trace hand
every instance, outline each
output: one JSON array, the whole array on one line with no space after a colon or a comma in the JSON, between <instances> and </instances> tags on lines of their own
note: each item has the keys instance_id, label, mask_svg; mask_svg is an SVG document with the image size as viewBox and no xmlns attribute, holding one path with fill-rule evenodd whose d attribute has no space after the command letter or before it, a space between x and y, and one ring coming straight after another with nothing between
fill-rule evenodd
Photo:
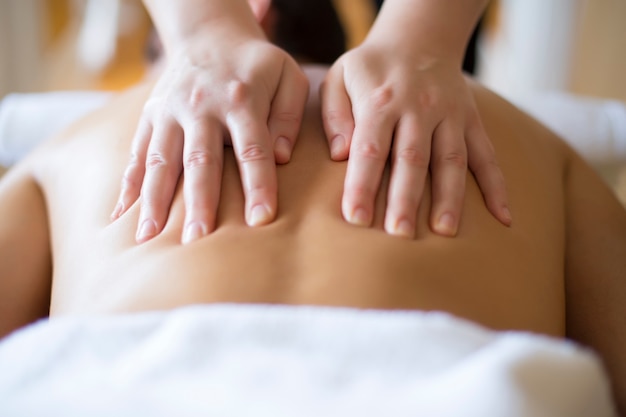
<instances>
[{"instance_id":1,"label":"hand","mask_svg":"<svg viewBox=\"0 0 626 417\"><path fill-rule=\"evenodd\" d=\"M161 232L166 221L176 185L182 171L185 177L183 193L186 211L182 241L186 244L214 231L220 192L224 144L232 144L239 166L246 203L246 221L251 226L266 224L274 219L277 208L277 184L275 162L288 163L298 133L308 92L308 81L294 60L283 51L267 42L262 36L251 35L231 30L227 32L213 28L201 36L197 36L171 55L167 66L146 103L132 144L131 159L124 176L118 204L111 218L117 219L141 196L142 202L136 241L145 242Z\"/></svg>"},{"instance_id":2,"label":"hand","mask_svg":"<svg viewBox=\"0 0 626 417\"><path fill-rule=\"evenodd\" d=\"M392 167L385 218L385 228L388 233L411 238L415 235L416 218L429 166L432 174L432 206L430 218L431 229L436 233L448 236L456 235L463 204L468 163L481 189L490 212L505 225L510 225L511 219L503 176L497 164L493 147L484 130L472 96L458 66L453 63L425 59L414 53L403 54L403 51L366 41L363 45L345 54L331 68L322 87L322 111L324 124L333 160L344 160L349 157L342 204L343 217L355 225L369 226L373 218L375 197L378 191L384 167L390 153Z\"/></svg>"}]
</instances>

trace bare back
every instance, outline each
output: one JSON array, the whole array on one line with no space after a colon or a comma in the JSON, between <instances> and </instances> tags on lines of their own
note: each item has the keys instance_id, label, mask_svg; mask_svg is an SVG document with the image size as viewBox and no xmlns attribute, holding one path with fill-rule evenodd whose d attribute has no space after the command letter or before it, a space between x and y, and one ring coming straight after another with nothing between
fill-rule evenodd
<instances>
[{"instance_id":1,"label":"bare back","mask_svg":"<svg viewBox=\"0 0 626 417\"><path fill-rule=\"evenodd\" d=\"M429 231L427 221L430 202L428 188L421 207L417 239L411 241L389 236L382 231L386 188L379 193L375 226L370 229L355 228L342 220L339 208L346 163L331 162L315 101L310 104L292 161L278 168L280 211L276 223L254 230L244 224L243 199L233 152L227 149L217 231L193 245L181 246L180 239L184 212L180 186L164 234L139 247L133 240L140 206L136 203L123 218L111 225L109 220L141 106L149 90L143 86L118 98L105 109L87 119L46 151L45 162L38 166L37 177L46 193L54 252L54 275L51 313L104 312L170 308L191 303L226 302L316 304L373 308L432 309L449 311L496 328L519 328L559 335L564 333L564 196L565 148L540 126L484 90L475 87L476 98L508 183L515 224L511 229L503 226L488 213L474 179L470 174L462 223L457 239L438 237Z\"/></svg>"},{"instance_id":2,"label":"bare back","mask_svg":"<svg viewBox=\"0 0 626 417\"><path fill-rule=\"evenodd\" d=\"M322 129L316 97L311 98L291 163L278 167L279 211L276 222L257 229L244 224L243 197L233 152L226 149L217 231L186 247L180 243L184 213L181 191L182 178L163 234L141 246L134 243L140 200L114 224L108 220L117 198L133 132L151 85L144 85L119 96L104 108L37 150L0 180L0 218L8 220L0 223L0 336L45 315L127 312L169 308L195 303L229 302L307 304L369 308L443 310L497 329L519 329L572 338L599 351L611 376L619 407L626 411L626 328L626 212L609 190L584 162L548 130L501 99L476 85L471 85L484 125L495 147L507 184L513 220L512 228L503 226L488 213L473 177L468 174L465 204L458 238L444 238L430 233L427 223L431 189L426 189L419 216L415 241L389 236L382 229L387 179L378 195L374 228L352 227L341 218L340 203L346 164L331 161Z\"/></svg>"}]
</instances>

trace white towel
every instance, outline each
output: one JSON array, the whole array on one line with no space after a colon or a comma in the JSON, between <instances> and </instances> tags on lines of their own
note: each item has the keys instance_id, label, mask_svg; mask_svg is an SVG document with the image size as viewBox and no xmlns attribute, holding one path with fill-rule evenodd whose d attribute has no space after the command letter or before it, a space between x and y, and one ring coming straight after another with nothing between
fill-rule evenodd
<instances>
[{"instance_id":1,"label":"white towel","mask_svg":"<svg viewBox=\"0 0 626 417\"><path fill-rule=\"evenodd\" d=\"M58 133L65 128L88 113L100 107L111 97L111 93L101 92L54 92L50 93L26 94L12 94L5 97L0 103L0 165L8 167L17 162L44 140Z\"/></svg>"},{"instance_id":2,"label":"white towel","mask_svg":"<svg viewBox=\"0 0 626 417\"><path fill-rule=\"evenodd\" d=\"M551 129L560 136L582 155L586 160L592 163L613 163L626 161L626 103L616 100L611 100L588 97L559 92L538 92L511 98L512 102Z\"/></svg>"},{"instance_id":3,"label":"white towel","mask_svg":"<svg viewBox=\"0 0 626 417\"><path fill-rule=\"evenodd\" d=\"M174 311L103 317L64 318L36 324L0 342L0 416L349 416L510 417L525 416L608 417L614 415L608 382L595 355L565 341L519 332L495 332L443 313L366 311L333 308L244 305L215 305L182 308Z\"/></svg>"}]
</instances>

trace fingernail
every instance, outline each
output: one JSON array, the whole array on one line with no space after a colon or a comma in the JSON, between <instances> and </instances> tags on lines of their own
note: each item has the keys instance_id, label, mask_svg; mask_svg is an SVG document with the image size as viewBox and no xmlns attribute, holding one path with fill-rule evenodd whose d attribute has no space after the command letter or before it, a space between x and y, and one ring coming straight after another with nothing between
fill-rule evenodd
<instances>
[{"instance_id":1,"label":"fingernail","mask_svg":"<svg viewBox=\"0 0 626 417\"><path fill-rule=\"evenodd\" d=\"M507 226L510 226L512 222L512 216L508 207L505 207L502 209L503 219Z\"/></svg>"},{"instance_id":2,"label":"fingernail","mask_svg":"<svg viewBox=\"0 0 626 417\"><path fill-rule=\"evenodd\" d=\"M279 156L281 161L288 162L291 156L291 143L286 137L282 136L276 140L275 145L275 153Z\"/></svg>"},{"instance_id":3,"label":"fingernail","mask_svg":"<svg viewBox=\"0 0 626 417\"><path fill-rule=\"evenodd\" d=\"M370 221L369 216L366 210L362 208L357 208L348 219L349 222L354 225L361 226L368 226L370 225Z\"/></svg>"},{"instance_id":4,"label":"fingernail","mask_svg":"<svg viewBox=\"0 0 626 417\"><path fill-rule=\"evenodd\" d=\"M208 228L203 224L199 222L192 222L185 228L185 232L183 238L183 244L187 244L197 240L205 236L208 232Z\"/></svg>"},{"instance_id":5,"label":"fingernail","mask_svg":"<svg viewBox=\"0 0 626 417\"><path fill-rule=\"evenodd\" d=\"M122 203L120 201L116 206L112 214L111 215L111 220L113 221L119 218L122 212L124 207Z\"/></svg>"},{"instance_id":6,"label":"fingernail","mask_svg":"<svg viewBox=\"0 0 626 417\"><path fill-rule=\"evenodd\" d=\"M334 158L338 158L345 148L345 140L343 136L341 135L336 135L331 141L331 157Z\"/></svg>"},{"instance_id":7,"label":"fingernail","mask_svg":"<svg viewBox=\"0 0 626 417\"><path fill-rule=\"evenodd\" d=\"M437 223L436 228L439 233L445 234L453 237L456 233L456 229L455 225L454 218L451 214L445 212L439 219Z\"/></svg>"},{"instance_id":8,"label":"fingernail","mask_svg":"<svg viewBox=\"0 0 626 417\"><path fill-rule=\"evenodd\" d=\"M259 226L268 223L271 219L271 214L269 209L264 205L260 204L253 207L249 214L248 221L249 226Z\"/></svg>"},{"instance_id":9,"label":"fingernail","mask_svg":"<svg viewBox=\"0 0 626 417\"><path fill-rule=\"evenodd\" d=\"M411 222L407 220L402 220L397 222L395 226L391 232L394 235L402 237L413 238L415 229Z\"/></svg>"},{"instance_id":10,"label":"fingernail","mask_svg":"<svg viewBox=\"0 0 626 417\"><path fill-rule=\"evenodd\" d=\"M156 224L154 220L147 219L142 223L139 231L137 235L137 239L139 242L143 242L147 240L156 235L157 231Z\"/></svg>"}]
</instances>

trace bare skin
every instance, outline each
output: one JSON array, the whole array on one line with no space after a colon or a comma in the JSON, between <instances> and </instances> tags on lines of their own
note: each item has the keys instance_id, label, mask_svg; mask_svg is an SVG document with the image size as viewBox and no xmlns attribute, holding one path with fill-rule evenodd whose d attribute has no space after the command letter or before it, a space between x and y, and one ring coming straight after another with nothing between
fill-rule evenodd
<instances>
[{"instance_id":1,"label":"bare skin","mask_svg":"<svg viewBox=\"0 0 626 417\"><path fill-rule=\"evenodd\" d=\"M618 403L624 411L626 368L621 352L626 351L626 329L622 326L626 311L626 213L611 192L584 162L553 134L503 100L470 82L470 87L504 173L515 223L506 228L489 213L475 179L468 174L462 221L456 239L437 236L429 230L430 185L426 186L413 240L393 238L384 232L385 204L390 172L387 168L377 198L373 228L358 228L342 220L341 205L346 163L331 161L316 96L310 99L291 163L277 168L280 210L274 223L256 229L246 226L245 203L233 150L225 148L222 188L215 232L189 245L180 242L185 216L181 177L164 232L140 246L134 237L142 203L140 199L114 224L108 219L119 192L119 178L123 175L133 132L151 86L146 84L126 93L41 148L7 174L0 184L0 218L12 220L0 223L0 336L46 315L129 312L170 308L197 303L227 302L305 304L364 308L442 310L496 329L516 329L572 338L599 351L613 380ZM314 86L324 75L313 71Z\"/></svg>"},{"instance_id":2,"label":"bare skin","mask_svg":"<svg viewBox=\"0 0 626 417\"><path fill-rule=\"evenodd\" d=\"M246 205L246 220L251 227L272 223L278 209L275 163L289 163L300 126L309 85L293 59L279 48L269 43L261 28L271 37L271 0L144 0L162 39L166 57L166 68L148 99L136 131L118 201L111 215L115 221L142 195L136 240L142 244L162 231L180 172L188 179L183 189L186 212L182 241L187 244L215 230L221 172L214 167L222 164L220 149L229 137L240 169ZM491 213L507 226L512 220L502 175L461 71L462 56L470 34L486 4L487 0L387 0L364 44L337 59L324 83L322 113L333 160L348 160L342 204L343 217L352 224L369 227L374 219L374 206L386 160L391 153L396 161L391 175L384 229L390 234L412 239L428 169L433 177L431 228L442 236L455 236L462 212L464 185L468 167L474 173Z\"/></svg>"}]
</instances>

